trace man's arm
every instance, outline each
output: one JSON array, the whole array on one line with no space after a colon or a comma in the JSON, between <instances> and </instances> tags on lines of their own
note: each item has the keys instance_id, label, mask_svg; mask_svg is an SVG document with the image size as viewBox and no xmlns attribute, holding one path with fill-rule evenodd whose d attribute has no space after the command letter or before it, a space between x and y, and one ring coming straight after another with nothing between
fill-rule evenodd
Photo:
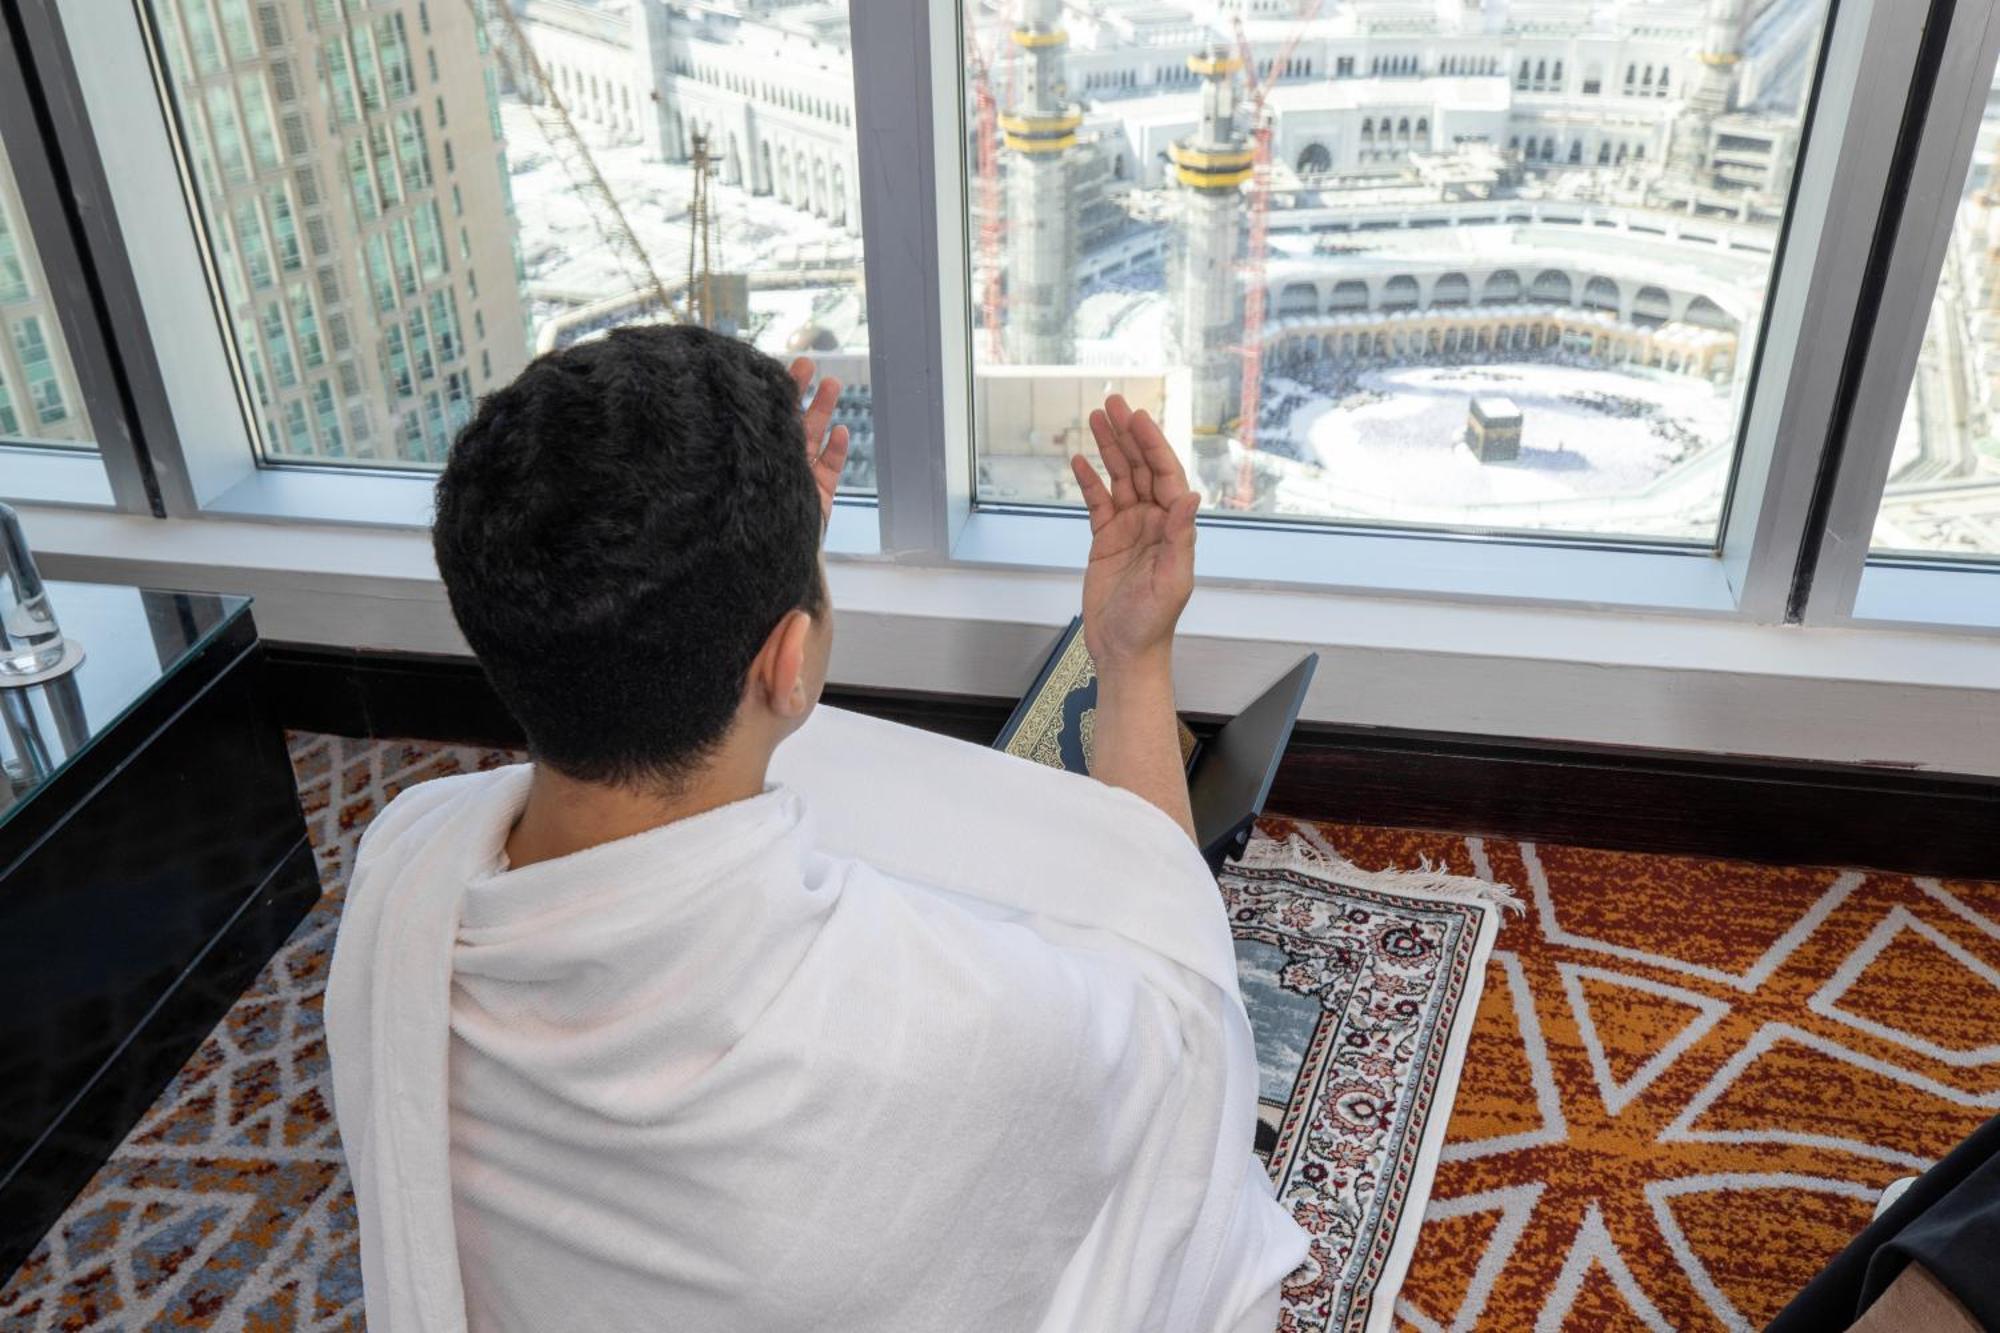
<instances>
[{"instance_id":1,"label":"man's arm","mask_svg":"<svg viewBox=\"0 0 2000 1333\"><path fill-rule=\"evenodd\" d=\"M1102 782L1129 790L1165 812L1194 839L1195 833L1178 736L1171 662L1174 627L1193 589L1195 517L1200 501L1160 429L1144 411L1134 413L1122 397L1114 395L1089 420L1110 478L1109 486L1083 456L1070 460L1090 512L1092 547L1083 587L1084 634L1099 676L1092 774Z\"/></svg>"}]
</instances>

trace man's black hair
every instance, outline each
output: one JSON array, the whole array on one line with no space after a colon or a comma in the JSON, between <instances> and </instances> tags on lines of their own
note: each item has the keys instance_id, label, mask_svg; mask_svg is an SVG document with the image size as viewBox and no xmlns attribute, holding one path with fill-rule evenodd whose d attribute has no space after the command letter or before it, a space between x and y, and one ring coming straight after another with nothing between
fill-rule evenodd
<instances>
[{"instance_id":1,"label":"man's black hair","mask_svg":"<svg viewBox=\"0 0 2000 1333\"><path fill-rule=\"evenodd\" d=\"M732 724L751 662L778 621L795 607L819 614L825 597L817 559L822 514L805 450L798 389L781 364L740 341L692 326L631 326L534 360L512 383L486 396L453 445L439 484L433 537L436 557L456 620L498 693L524 728L536 759L576 779L624 785L673 785L713 751Z\"/></svg>"}]
</instances>

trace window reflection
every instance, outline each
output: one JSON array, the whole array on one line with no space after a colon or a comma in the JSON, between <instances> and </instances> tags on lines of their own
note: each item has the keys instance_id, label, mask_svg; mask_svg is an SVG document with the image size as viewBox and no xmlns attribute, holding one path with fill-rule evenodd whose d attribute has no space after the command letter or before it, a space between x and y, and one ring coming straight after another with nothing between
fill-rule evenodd
<instances>
[{"instance_id":1,"label":"window reflection","mask_svg":"<svg viewBox=\"0 0 2000 1333\"><path fill-rule=\"evenodd\" d=\"M0 444L88 447L91 432L33 238L28 233L22 201L4 143L0 141Z\"/></svg>"},{"instance_id":2,"label":"window reflection","mask_svg":"<svg viewBox=\"0 0 2000 1333\"><path fill-rule=\"evenodd\" d=\"M2000 387L2000 184L1993 171L2000 148L2000 81L1989 101L1927 326L1916 374L1894 448L1886 489L1872 539L1876 551L1977 558L2000 557L2000 429L1996 429L1996 389Z\"/></svg>"}]
</instances>

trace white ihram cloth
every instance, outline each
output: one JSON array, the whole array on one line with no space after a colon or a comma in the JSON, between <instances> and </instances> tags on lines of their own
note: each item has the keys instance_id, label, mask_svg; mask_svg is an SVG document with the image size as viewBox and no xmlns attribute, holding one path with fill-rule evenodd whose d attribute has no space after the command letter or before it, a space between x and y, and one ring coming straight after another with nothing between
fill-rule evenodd
<instances>
[{"instance_id":1,"label":"white ihram cloth","mask_svg":"<svg viewBox=\"0 0 2000 1333\"><path fill-rule=\"evenodd\" d=\"M1166 817L1130 794L955 741L824 708L780 751L762 796L571 856L508 871L502 849L530 780L525 766L430 782L398 796L367 832L349 891L325 1002L336 1109L358 1203L367 1316L374 1333L477 1329L892 1330L1270 1333L1281 1281L1307 1247L1252 1153L1256 1068L1224 913L1203 861Z\"/></svg>"}]
</instances>

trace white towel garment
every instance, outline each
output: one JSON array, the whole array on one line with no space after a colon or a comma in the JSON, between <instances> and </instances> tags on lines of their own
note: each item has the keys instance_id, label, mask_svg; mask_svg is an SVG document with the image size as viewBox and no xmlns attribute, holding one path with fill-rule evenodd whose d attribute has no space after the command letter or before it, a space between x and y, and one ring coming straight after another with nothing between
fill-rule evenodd
<instances>
[{"instance_id":1,"label":"white towel garment","mask_svg":"<svg viewBox=\"0 0 2000 1333\"><path fill-rule=\"evenodd\" d=\"M368 831L350 888L326 999L337 1112L358 1199L368 1320L375 1333L455 1333L459 1330L961 1330L967 1333L1270 1333L1279 1283L1306 1248L1251 1151L1257 1070L1215 883L1181 831L1130 794L960 743L825 708L779 751L765 795L573 856L508 871L500 850L528 788L526 767L431 782L399 796Z\"/></svg>"}]
</instances>

